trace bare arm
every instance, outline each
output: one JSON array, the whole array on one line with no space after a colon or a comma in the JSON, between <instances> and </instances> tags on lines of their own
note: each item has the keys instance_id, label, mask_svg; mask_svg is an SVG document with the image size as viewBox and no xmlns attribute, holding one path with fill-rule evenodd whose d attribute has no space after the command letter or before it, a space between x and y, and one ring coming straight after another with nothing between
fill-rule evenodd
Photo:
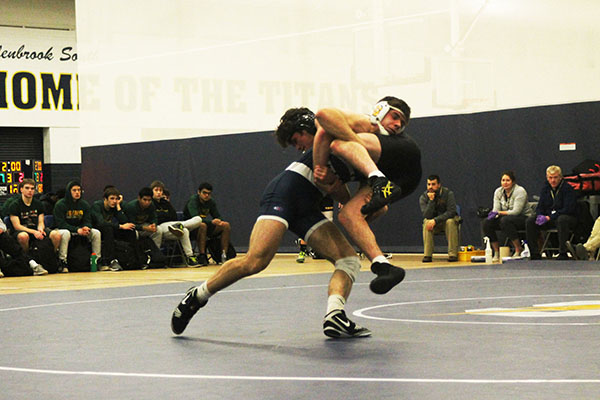
<instances>
[{"instance_id":1,"label":"bare arm","mask_svg":"<svg viewBox=\"0 0 600 400\"><path fill-rule=\"evenodd\" d=\"M356 134L359 133L371 132L372 127L367 116L358 114L348 113L338 109L330 108L326 108L318 111L316 115L316 122L317 130L313 147L313 163L315 166L322 165L326 165L330 151L329 148L332 141L336 139L345 141L356 142L366 147L364 141Z\"/></svg>"}]
</instances>

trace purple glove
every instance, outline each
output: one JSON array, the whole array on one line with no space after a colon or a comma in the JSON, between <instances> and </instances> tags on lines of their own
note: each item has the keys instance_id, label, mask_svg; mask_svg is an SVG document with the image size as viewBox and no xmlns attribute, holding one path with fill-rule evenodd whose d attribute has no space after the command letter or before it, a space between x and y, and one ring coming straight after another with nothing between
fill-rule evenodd
<instances>
[{"instance_id":1,"label":"purple glove","mask_svg":"<svg viewBox=\"0 0 600 400\"><path fill-rule=\"evenodd\" d=\"M536 218L536 223L539 227L547 222L546 216L542 215L538 215Z\"/></svg>"},{"instance_id":2,"label":"purple glove","mask_svg":"<svg viewBox=\"0 0 600 400\"><path fill-rule=\"evenodd\" d=\"M498 216L498 212L494 211L490 211L487 217L487 220L491 220L496 218Z\"/></svg>"}]
</instances>

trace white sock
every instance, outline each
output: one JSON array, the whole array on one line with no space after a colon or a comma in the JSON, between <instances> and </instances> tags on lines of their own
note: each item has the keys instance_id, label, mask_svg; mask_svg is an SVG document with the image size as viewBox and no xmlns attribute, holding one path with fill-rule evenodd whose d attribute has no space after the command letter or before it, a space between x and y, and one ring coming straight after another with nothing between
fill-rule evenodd
<instances>
[{"instance_id":1,"label":"white sock","mask_svg":"<svg viewBox=\"0 0 600 400\"><path fill-rule=\"evenodd\" d=\"M205 280L198 288L197 286L197 291L196 296L199 301L204 302L208 300L213 294L208 290L207 286L207 282Z\"/></svg>"},{"instance_id":2,"label":"white sock","mask_svg":"<svg viewBox=\"0 0 600 400\"><path fill-rule=\"evenodd\" d=\"M380 170L378 170L371 172L368 176L368 178L370 178L374 176L382 177L386 177L385 176Z\"/></svg>"},{"instance_id":3,"label":"white sock","mask_svg":"<svg viewBox=\"0 0 600 400\"><path fill-rule=\"evenodd\" d=\"M380 255L376 257L372 260L373 263L377 262L382 263L388 263L389 265L389 261L384 255Z\"/></svg>"},{"instance_id":4,"label":"white sock","mask_svg":"<svg viewBox=\"0 0 600 400\"><path fill-rule=\"evenodd\" d=\"M35 260L31 259L29 262L29 264L31 268L35 268L38 264Z\"/></svg>"},{"instance_id":5,"label":"white sock","mask_svg":"<svg viewBox=\"0 0 600 400\"><path fill-rule=\"evenodd\" d=\"M345 301L346 301L342 296L335 294L328 296L327 307L327 314L334 310L342 310L344 309Z\"/></svg>"}]
</instances>

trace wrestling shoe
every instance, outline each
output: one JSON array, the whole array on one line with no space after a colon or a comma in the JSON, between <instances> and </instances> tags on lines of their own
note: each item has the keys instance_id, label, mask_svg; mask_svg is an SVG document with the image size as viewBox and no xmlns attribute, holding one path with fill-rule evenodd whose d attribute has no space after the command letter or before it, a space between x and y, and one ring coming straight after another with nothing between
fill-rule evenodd
<instances>
[{"instance_id":1,"label":"wrestling shoe","mask_svg":"<svg viewBox=\"0 0 600 400\"><path fill-rule=\"evenodd\" d=\"M191 319L200 308L206 305L207 301L201 303L196 296L197 292L197 287L192 287L187 292L185 296L174 310L172 315L171 324L172 332L178 335L184 331Z\"/></svg>"},{"instance_id":2,"label":"wrestling shoe","mask_svg":"<svg viewBox=\"0 0 600 400\"><path fill-rule=\"evenodd\" d=\"M344 310L337 309L330 312L324 317L323 327L323 331L326 336L334 338L343 338L366 337L372 335L370 330L359 325L348 319L344 311Z\"/></svg>"},{"instance_id":3,"label":"wrestling shoe","mask_svg":"<svg viewBox=\"0 0 600 400\"><path fill-rule=\"evenodd\" d=\"M377 294L385 294L404 279L405 275L405 271L403 268L394 266L388 263L382 263L376 262L371 265L371 271L377 275L370 283L370 287L371 291Z\"/></svg>"},{"instance_id":4,"label":"wrestling shoe","mask_svg":"<svg viewBox=\"0 0 600 400\"><path fill-rule=\"evenodd\" d=\"M373 192L371 200L361 208L361 214L368 215L378 210L396 200L401 196L402 192L401 188L386 178L385 177L373 176L368 181L370 188L371 186Z\"/></svg>"},{"instance_id":5,"label":"wrestling shoe","mask_svg":"<svg viewBox=\"0 0 600 400\"><path fill-rule=\"evenodd\" d=\"M175 223L173 224L168 226L168 230L175 236L178 238L181 238L184 234L184 227L182 223Z\"/></svg>"},{"instance_id":6,"label":"wrestling shoe","mask_svg":"<svg viewBox=\"0 0 600 400\"><path fill-rule=\"evenodd\" d=\"M297 256L296 261L298 263L304 263L306 255L304 251L300 251Z\"/></svg>"}]
</instances>

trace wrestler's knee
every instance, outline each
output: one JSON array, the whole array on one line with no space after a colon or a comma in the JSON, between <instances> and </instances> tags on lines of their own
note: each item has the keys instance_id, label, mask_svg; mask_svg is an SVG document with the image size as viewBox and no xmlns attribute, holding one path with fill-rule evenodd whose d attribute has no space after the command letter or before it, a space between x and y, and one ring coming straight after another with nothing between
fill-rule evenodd
<instances>
[{"instance_id":1,"label":"wrestler's knee","mask_svg":"<svg viewBox=\"0 0 600 400\"><path fill-rule=\"evenodd\" d=\"M263 257L259 257L251 255L247 255L240 260L240 267L244 275L248 276L256 274L262 271L266 268L269 263L267 259Z\"/></svg>"}]
</instances>

